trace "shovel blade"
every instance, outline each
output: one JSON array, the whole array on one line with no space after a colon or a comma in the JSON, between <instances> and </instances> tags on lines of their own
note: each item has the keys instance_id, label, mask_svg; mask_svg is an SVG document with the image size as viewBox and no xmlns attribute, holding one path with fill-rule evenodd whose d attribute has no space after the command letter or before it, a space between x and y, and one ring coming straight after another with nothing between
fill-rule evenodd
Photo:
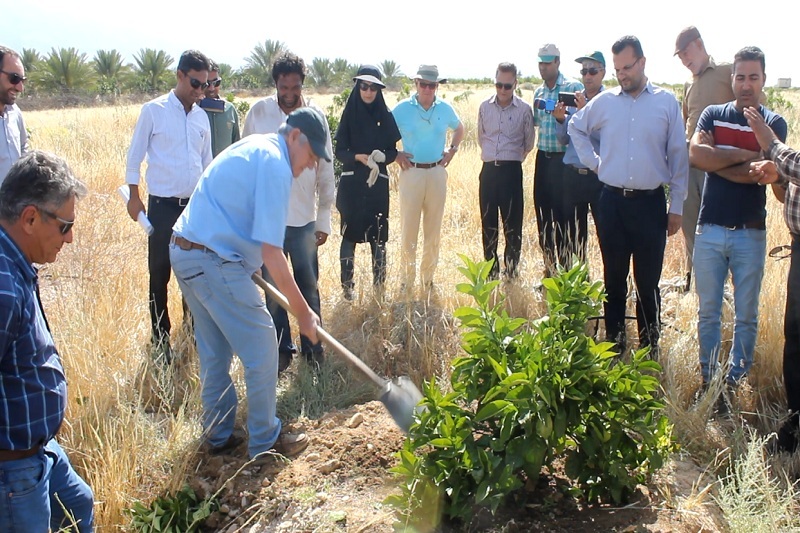
<instances>
[{"instance_id":1,"label":"shovel blade","mask_svg":"<svg viewBox=\"0 0 800 533\"><path fill-rule=\"evenodd\" d=\"M408 377L402 376L396 378L392 381L387 381L384 389L379 399L383 403L398 426L405 433L407 433L414 421L415 414L419 412L421 408L417 406L423 397L420 391Z\"/></svg>"}]
</instances>

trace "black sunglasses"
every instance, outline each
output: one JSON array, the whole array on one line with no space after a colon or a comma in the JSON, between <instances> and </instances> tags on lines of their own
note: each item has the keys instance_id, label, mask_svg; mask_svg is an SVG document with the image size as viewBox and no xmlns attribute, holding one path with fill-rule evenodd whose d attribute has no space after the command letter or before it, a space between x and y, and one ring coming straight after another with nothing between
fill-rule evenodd
<instances>
[{"instance_id":1,"label":"black sunglasses","mask_svg":"<svg viewBox=\"0 0 800 533\"><path fill-rule=\"evenodd\" d=\"M57 216L56 214L37 206L38 210L45 215L55 220L60 223L59 230L62 235L67 234L72 228L74 226L75 220L69 221L63 219Z\"/></svg>"},{"instance_id":2,"label":"black sunglasses","mask_svg":"<svg viewBox=\"0 0 800 533\"><path fill-rule=\"evenodd\" d=\"M504 83L496 82L494 86L498 89L512 90L514 86L514 84L510 83Z\"/></svg>"},{"instance_id":3,"label":"black sunglasses","mask_svg":"<svg viewBox=\"0 0 800 533\"><path fill-rule=\"evenodd\" d=\"M223 79L220 77L214 80L210 80L207 85L210 87L219 87L221 84Z\"/></svg>"},{"instance_id":4,"label":"black sunglasses","mask_svg":"<svg viewBox=\"0 0 800 533\"><path fill-rule=\"evenodd\" d=\"M22 82L28 81L26 77L14 72L10 72L0 69L0 72L4 73L8 76L9 81L12 85L16 85Z\"/></svg>"},{"instance_id":5,"label":"black sunglasses","mask_svg":"<svg viewBox=\"0 0 800 533\"><path fill-rule=\"evenodd\" d=\"M188 72L182 71L185 75L185 76L189 78L192 89L205 89L209 86L209 82L202 82L193 77L189 76Z\"/></svg>"},{"instance_id":6,"label":"black sunglasses","mask_svg":"<svg viewBox=\"0 0 800 533\"><path fill-rule=\"evenodd\" d=\"M419 85L420 88L427 89L436 89L437 85L439 85L437 83L433 83L422 81L418 81Z\"/></svg>"},{"instance_id":7,"label":"black sunglasses","mask_svg":"<svg viewBox=\"0 0 800 533\"><path fill-rule=\"evenodd\" d=\"M361 91L367 91L376 92L380 89L379 88L376 84L372 84L365 82L361 81L363 82L360 82L359 87Z\"/></svg>"},{"instance_id":8,"label":"black sunglasses","mask_svg":"<svg viewBox=\"0 0 800 533\"><path fill-rule=\"evenodd\" d=\"M593 68L584 69L580 70L580 74L583 76L589 74L593 76L599 73L600 69L592 67Z\"/></svg>"}]
</instances>

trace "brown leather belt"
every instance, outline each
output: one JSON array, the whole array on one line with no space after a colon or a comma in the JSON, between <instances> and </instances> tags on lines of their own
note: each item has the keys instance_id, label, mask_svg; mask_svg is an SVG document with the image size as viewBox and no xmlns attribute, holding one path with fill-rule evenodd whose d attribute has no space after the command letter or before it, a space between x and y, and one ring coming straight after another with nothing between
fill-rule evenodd
<instances>
[{"instance_id":1,"label":"brown leather belt","mask_svg":"<svg viewBox=\"0 0 800 533\"><path fill-rule=\"evenodd\" d=\"M434 163L421 163L411 162L411 165L416 168L423 169L428 169L433 168L437 166L441 163L441 160L438 161Z\"/></svg>"},{"instance_id":2,"label":"brown leather belt","mask_svg":"<svg viewBox=\"0 0 800 533\"><path fill-rule=\"evenodd\" d=\"M590 173L594 175L595 173L589 169L587 168L578 167L574 165L570 164L566 165L569 167L575 172L581 175L589 175Z\"/></svg>"},{"instance_id":3,"label":"brown leather belt","mask_svg":"<svg viewBox=\"0 0 800 533\"><path fill-rule=\"evenodd\" d=\"M180 236L173 234L170 239L170 243L174 244L183 250L187 251L191 250L195 250L208 251L209 249L205 246L188 240Z\"/></svg>"},{"instance_id":4,"label":"brown leather belt","mask_svg":"<svg viewBox=\"0 0 800 533\"><path fill-rule=\"evenodd\" d=\"M40 444L30 449L24 450L0 450L0 462L19 460L27 458L36 455L42 447Z\"/></svg>"},{"instance_id":5,"label":"brown leather belt","mask_svg":"<svg viewBox=\"0 0 800 533\"><path fill-rule=\"evenodd\" d=\"M623 196L627 198L633 198L637 197L653 195L663 189L660 187L656 187L658 188L648 190L638 189L632 189L617 187L606 184L604 184L604 188L610 191Z\"/></svg>"}]
</instances>

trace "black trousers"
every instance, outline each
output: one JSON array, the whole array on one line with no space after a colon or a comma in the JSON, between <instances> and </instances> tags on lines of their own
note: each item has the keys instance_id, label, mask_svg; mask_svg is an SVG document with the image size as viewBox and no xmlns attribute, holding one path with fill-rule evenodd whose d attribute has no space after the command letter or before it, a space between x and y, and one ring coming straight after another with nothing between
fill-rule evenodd
<instances>
[{"instance_id":1,"label":"black trousers","mask_svg":"<svg viewBox=\"0 0 800 533\"><path fill-rule=\"evenodd\" d=\"M499 235L498 212L502 221L505 241L504 264L507 276L512 277L516 275L521 253L523 214L524 206L522 177L522 162L506 162L498 166L492 163L484 163L479 178L479 199L481 214L483 250L485 260L494 259L491 276L497 277L499 270L499 261L497 253Z\"/></svg>"},{"instance_id":2,"label":"black trousers","mask_svg":"<svg viewBox=\"0 0 800 533\"><path fill-rule=\"evenodd\" d=\"M652 194L627 197L604 186L600 193L596 222L599 242L603 259L607 300L604 305L607 338L617 340L625 331L625 317L627 290L627 281L631 258L633 258L633 272L637 295L636 312L640 346L657 346L660 330L660 298L659 283L662 270L666 240L667 222L666 200L663 188L655 189Z\"/></svg>"},{"instance_id":3,"label":"black trousers","mask_svg":"<svg viewBox=\"0 0 800 533\"><path fill-rule=\"evenodd\" d=\"M340 247L341 284L343 289L350 290L354 289L354 260L356 245L357 243L349 240L343 237ZM373 284L377 285L384 284L386 277L386 247L385 243L378 243L375 239L368 242L371 249L373 278Z\"/></svg>"},{"instance_id":4,"label":"black trousers","mask_svg":"<svg viewBox=\"0 0 800 533\"><path fill-rule=\"evenodd\" d=\"M800 413L800 235L793 235L789 273L788 278L784 327L785 341L783 357L783 367L784 381L787 398L788 409L793 413Z\"/></svg>"},{"instance_id":5,"label":"black trousers","mask_svg":"<svg viewBox=\"0 0 800 533\"><path fill-rule=\"evenodd\" d=\"M149 305L153 340L158 343L169 338L171 327L167 304L168 298L168 292L167 288L171 274L171 268L169 256L169 244L173 226L183 211L187 200L180 201L175 198L165 198L150 195L148 199L148 206L147 213L154 230L148 241L149 295ZM190 320L190 313L184 300L183 307L185 320Z\"/></svg>"},{"instance_id":6,"label":"black trousers","mask_svg":"<svg viewBox=\"0 0 800 533\"><path fill-rule=\"evenodd\" d=\"M537 220L539 245L543 255L545 267L545 274L548 278L555 273L555 266L558 261L558 250L564 248L564 234L562 224L564 217L562 212L564 192L562 182L564 153L537 151L534 179L534 203Z\"/></svg>"},{"instance_id":7,"label":"black trousers","mask_svg":"<svg viewBox=\"0 0 800 533\"><path fill-rule=\"evenodd\" d=\"M565 188L562 207L564 243L563 247L559 249L559 263L568 267L572 265L573 257L584 263L587 261L588 222L588 215L590 208L595 221L597 217L597 207L601 186L596 173L589 170L582 170L583 174L573 166L565 164L563 172L563 184Z\"/></svg>"}]
</instances>

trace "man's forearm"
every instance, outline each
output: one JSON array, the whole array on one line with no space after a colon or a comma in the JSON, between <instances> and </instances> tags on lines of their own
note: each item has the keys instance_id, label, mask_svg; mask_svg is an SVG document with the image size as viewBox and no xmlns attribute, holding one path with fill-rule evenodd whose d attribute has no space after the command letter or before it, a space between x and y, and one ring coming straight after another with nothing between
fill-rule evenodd
<instances>
[{"instance_id":1,"label":"man's forearm","mask_svg":"<svg viewBox=\"0 0 800 533\"><path fill-rule=\"evenodd\" d=\"M750 163L752 162L761 160L760 157L747 162L734 165L714 171L714 173L732 182L747 184L753 184L757 182L750 174Z\"/></svg>"}]
</instances>

